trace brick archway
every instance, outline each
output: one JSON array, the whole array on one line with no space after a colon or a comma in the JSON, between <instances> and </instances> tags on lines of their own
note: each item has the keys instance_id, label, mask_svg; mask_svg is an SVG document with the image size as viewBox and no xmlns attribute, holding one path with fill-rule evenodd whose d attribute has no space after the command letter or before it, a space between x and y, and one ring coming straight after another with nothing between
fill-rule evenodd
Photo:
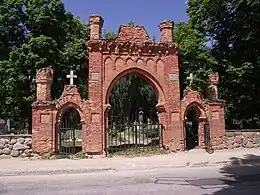
<instances>
[{"instance_id":1,"label":"brick archway","mask_svg":"<svg viewBox=\"0 0 260 195\"><path fill-rule=\"evenodd\" d=\"M104 102L105 104L109 104L109 95L111 92L113 88L120 79L128 75L134 75L138 76L142 79L146 81L153 89L156 95L157 99L157 106L163 106L165 103L165 94L162 87L157 78L144 70L137 67L133 68L130 68L123 71L117 74L114 78L110 78L111 82L109 83L111 84L105 85L104 89L105 95L106 93Z\"/></svg>"},{"instance_id":2,"label":"brick archway","mask_svg":"<svg viewBox=\"0 0 260 195\"><path fill-rule=\"evenodd\" d=\"M90 40L88 41L89 61L89 107L90 115L89 128L94 139L92 140L93 150L95 152L105 151L106 145L106 135L107 115L110 107L109 102L109 95L113 87L118 80L126 75L133 74L139 76L150 84L157 95L158 100L157 109L160 123L164 125L163 136L163 143L164 147L175 150L180 150L181 125L180 116L180 100L179 77L179 62L178 57L179 49L178 45L173 43L173 22L169 21L165 21L160 24L161 38L161 42L154 42L151 40L143 26L133 26L121 25L119 29L118 36L113 40L102 40L99 33L102 32L103 20L100 16L94 15L90 17Z\"/></svg>"},{"instance_id":3,"label":"brick archway","mask_svg":"<svg viewBox=\"0 0 260 195\"><path fill-rule=\"evenodd\" d=\"M147 82L147 84L151 86L154 93L155 93L156 97L156 101L157 101L155 106L157 109L157 115L159 120L159 124L157 124L161 127L166 127L167 125L166 120L163 120L163 117L165 117L165 111L166 113L165 104L165 94L163 89L157 77L150 74L150 73L138 67L132 67L127 69L126 68L121 72L117 72L117 74L113 77L109 78L105 85L104 84L104 89L103 93L105 94L104 99L104 103L106 106L104 110L104 125L105 123L104 129L104 133L106 138L104 142L104 146L106 147L106 152L111 152L110 146L113 148L110 144L111 140L111 135L113 135L109 133L109 129L112 129L111 124L112 118L111 120L111 115L109 115L109 110L111 109L110 100L110 96L111 92L119 80L125 77L126 76L132 75L137 76L141 79ZM162 138L161 134L160 133L158 140L160 140L158 144L162 146L161 144ZM106 144L106 139L110 141ZM128 130L126 134L127 134L131 133ZM121 128L120 124L118 127ZM137 119L136 117L135 120ZM110 125L108 124L111 123Z\"/></svg>"},{"instance_id":4,"label":"brick archway","mask_svg":"<svg viewBox=\"0 0 260 195\"><path fill-rule=\"evenodd\" d=\"M83 152L83 143L85 143L85 138L83 135L83 129L85 129L85 122L83 113L79 106L73 103L69 102L68 102L62 106L58 111L56 115L56 120L57 120L56 124L55 133L56 153L63 155L74 155L80 152Z\"/></svg>"},{"instance_id":5,"label":"brick archway","mask_svg":"<svg viewBox=\"0 0 260 195\"><path fill-rule=\"evenodd\" d=\"M56 115L56 122L59 123L60 123L60 122L62 118L62 116L64 113L65 112L69 109L72 108L76 110L77 110L78 114L79 113L81 120L81 122L85 123L84 115L82 109L76 104L72 102L66 102L65 104L61 105L59 106L61 106L58 110L58 111Z\"/></svg>"},{"instance_id":6,"label":"brick archway","mask_svg":"<svg viewBox=\"0 0 260 195\"><path fill-rule=\"evenodd\" d=\"M55 130L60 120L61 113L68 107L73 107L77 109L80 115L83 124L82 129L83 152L89 154L106 154L106 114L110 107L108 97L113 87L118 80L126 75L131 74L137 75L148 82L152 87L157 95L158 101L157 108L160 123L164 125L163 132L163 146L171 151L177 151L185 149L184 140L183 122L185 118L186 109L194 102L198 107L201 113L200 120L206 119L209 121L212 140L212 145L216 148L224 148L225 138L224 101L218 99L218 74L215 73L209 77L210 86L214 88L215 94L209 94L210 101L206 100L198 93L191 90L185 90L183 100L180 96L179 69L179 46L173 43L173 21L163 21L159 25L161 35L159 43L151 40L143 26L131 25L121 25L117 37L112 40L105 40L101 38L103 22L102 16L93 15L89 17L90 31L90 39L86 44L88 50L89 60L88 83L88 97L81 98L77 90L77 86L72 84L64 86L64 90L62 96L57 100L51 100L51 87L53 80L53 70L50 68L44 68L37 71L36 79L37 89L36 99L32 106L32 135L33 141L32 146L33 152L41 154L48 153L54 153L57 148L55 144Z\"/></svg>"},{"instance_id":7,"label":"brick archway","mask_svg":"<svg viewBox=\"0 0 260 195\"><path fill-rule=\"evenodd\" d=\"M192 102L187 105L185 110L183 114L183 116L184 120L187 115L187 112L189 108L193 107L197 107L195 108L198 109L199 113L199 118L202 119L207 119L207 115L206 112L205 107L201 105L202 104L196 101L194 101Z\"/></svg>"},{"instance_id":8,"label":"brick archway","mask_svg":"<svg viewBox=\"0 0 260 195\"><path fill-rule=\"evenodd\" d=\"M198 136L198 146L199 148L203 148L204 146L204 124L208 122L208 118L207 114L205 110L205 108L202 104L197 101L192 101L194 102L191 102L187 105L183 114L183 130L184 140L186 140L184 144L185 144L185 148L187 149L187 140L186 129L185 125L187 120L187 116L190 108L191 110L192 106L193 108L196 113L196 117L198 124L198 135L195 136Z\"/></svg>"}]
</instances>

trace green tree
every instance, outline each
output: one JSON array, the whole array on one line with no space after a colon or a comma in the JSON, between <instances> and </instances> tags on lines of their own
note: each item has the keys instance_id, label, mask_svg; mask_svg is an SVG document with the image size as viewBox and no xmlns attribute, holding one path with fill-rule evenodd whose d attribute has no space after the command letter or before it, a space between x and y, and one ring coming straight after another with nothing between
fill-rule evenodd
<instances>
[{"instance_id":1,"label":"green tree","mask_svg":"<svg viewBox=\"0 0 260 195\"><path fill-rule=\"evenodd\" d=\"M109 32L104 31L104 37L103 35L104 39L111 40L112 40L116 39L117 35L116 33L108 31Z\"/></svg>"},{"instance_id":2,"label":"green tree","mask_svg":"<svg viewBox=\"0 0 260 195\"><path fill-rule=\"evenodd\" d=\"M130 120L137 120L136 116L134 116L139 110L141 106L146 116L147 117L151 117L151 109L155 107L157 103L157 99L152 87L146 82L142 79L137 76L133 75L127 75L119 80L114 87L111 92L110 97L110 103L112 107L111 110L112 117L111 119L116 122L123 122L126 117ZM108 40L114 40L117 35L113 32L109 32L104 31L103 37ZM133 22L129 25L136 25Z\"/></svg>"},{"instance_id":3,"label":"green tree","mask_svg":"<svg viewBox=\"0 0 260 195\"><path fill-rule=\"evenodd\" d=\"M182 22L175 25L174 34L174 41L180 45L180 77L181 93L184 89L189 83L187 79L190 73L194 73L194 81L191 87L196 90L203 92L207 84L208 77L211 71L213 66L217 63L210 53L209 47L206 44L207 40L205 36L197 30L193 28L189 23Z\"/></svg>"},{"instance_id":4,"label":"green tree","mask_svg":"<svg viewBox=\"0 0 260 195\"><path fill-rule=\"evenodd\" d=\"M154 109L157 103L157 98L153 88L144 80L138 76L134 75L127 75L119 80L115 85L112 90L110 94L111 114L111 119L116 122L124 122L125 118L128 118L132 122L138 119L136 115L140 110L138 109L142 108L145 116L151 118L156 122L157 118L156 119L155 113L152 113L152 109Z\"/></svg>"},{"instance_id":5,"label":"green tree","mask_svg":"<svg viewBox=\"0 0 260 195\"><path fill-rule=\"evenodd\" d=\"M132 20L128 22L128 25L131 26L136 26L136 22Z\"/></svg>"},{"instance_id":6,"label":"green tree","mask_svg":"<svg viewBox=\"0 0 260 195\"><path fill-rule=\"evenodd\" d=\"M26 28L23 28L25 27L21 25L21 19L24 18L24 13L22 9L25 2L25 0L2 0L0 6L0 56L0 60L6 60L9 58L9 54L12 50L12 48L16 48L21 46L24 42L25 40Z\"/></svg>"},{"instance_id":7,"label":"green tree","mask_svg":"<svg viewBox=\"0 0 260 195\"><path fill-rule=\"evenodd\" d=\"M53 98L58 98L61 94L63 87L66 82L66 75L70 69L76 70L76 72L79 76L77 83L79 86L81 94L83 98L87 98L87 91L88 59L85 46L85 42L89 35L89 30L87 25L82 23L78 18L73 17L73 15L65 10L63 3L59 0L33 0L29 1L23 0L3 0L0 6L1 13L0 17L1 37L1 51L4 51L0 55L0 81L3 85L0 88L0 117L6 117L11 118L14 124L23 126L24 121L30 122L31 118L31 105L35 99L35 77L37 69L49 66L53 68L55 72L54 83L52 87L52 92Z\"/></svg>"},{"instance_id":8,"label":"green tree","mask_svg":"<svg viewBox=\"0 0 260 195\"><path fill-rule=\"evenodd\" d=\"M227 100L226 111L227 124L229 128L237 128L239 127L233 124L233 119L243 122L243 128L259 128L260 124L260 112L259 114L260 101L258 97L260 93L260 82L259 78L260 68L260 36L259 38L260 30L259 26L260 20L260 2L251 0L224 0L220 1L214 0L189 0L188 2L189 6L187 10L189 15L192 26L212 40L212 53L218 62L218 65L213 68L220 73L220 94L223 99Z\"/></svg>"}]
</instances>

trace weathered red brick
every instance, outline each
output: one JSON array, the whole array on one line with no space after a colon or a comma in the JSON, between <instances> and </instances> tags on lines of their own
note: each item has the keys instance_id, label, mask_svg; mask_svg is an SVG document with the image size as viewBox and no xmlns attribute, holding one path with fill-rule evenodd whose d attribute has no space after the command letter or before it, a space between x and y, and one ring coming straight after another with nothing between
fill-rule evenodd
<instances>
[{"instance_id":1,"label":"weathered red brick","mask_svg":"<svg viewBox=\"0 0 260 195\"><path fill-rule=\"evenodd\" d=\"M59 135L58 130L62 113L67 109L71 107L75 108L79 112L82 124L83 152L91 154L103 154L106 152L107 120L107 114L110 107L109 102L109 95L116 82L121 78L129 74L135 74L146 80L153 88L157 94L158 100L157 108L160 122L164 127L163 134L163 143L164 147L172 151L185 150L185 130L184 125L187 109L192 105L196 105L200 114L199 118L200 122L199 129L199 147L204 148L204 127L205 122L209 122L211 131L212 142L215 148L224 144L225 132L224 109L224 102L217 99L218 74L213 74L210 78L210 85L213 85L216 93L214 101L207 102L202 95L189 89L185 90L183 99L180 98L179 67L179 58L178 60L179 49L178 45L173 43L173 22L169 21L164 21L159 25L161 32L161 41L164 43L155 43L151 41L144 28L139 26L121 26L117 39L113 40L101 40L100 33L102 31L103 19L99 16L93 16L90 16L90 39L87 43L89 56L89 95L88 100L84 101L81 99L76 86L65 85L62 96L56 101L51 101L50 96L50 86L52 81L53 73L51 69L42 69L38 71L36 80L37 84L37 98L33 106L33 120L32 124L33 148L34 152L41 153L53 153L58 151L59 147Z\"/></svg>"}]
</instances>

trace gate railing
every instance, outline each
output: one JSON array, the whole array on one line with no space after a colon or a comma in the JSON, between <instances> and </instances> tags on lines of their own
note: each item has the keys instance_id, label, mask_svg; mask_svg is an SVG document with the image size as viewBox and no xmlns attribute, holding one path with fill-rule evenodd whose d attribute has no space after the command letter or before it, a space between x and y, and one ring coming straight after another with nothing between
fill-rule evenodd
<instances>
[{"instance_id":1,"label":"gate railing","mask_svg":"<svg viewBox=\"0 0 260 195\"><path fill-rule=\"evenodd\" d=\"M62 127L64 128L60 128L60 139L59 154L62 155L71 155L76 154L82 150L82 141L77 134L81 134L81 129L70 128L66 128ZM80 133L77 133L78 132Z\"/></svg>"},{"instance_id":2,"label":"gate railing","mask_svg":"<svg viewBox=\"0 0 260 195\"><path fill-rule=\"evenodd\" d=\"M162 146L162 135L163 125L161 124L140 124L136 122L137 123L129 124L116 124L114 123L108 126L108 143L107 150L108 148L108 153L112 153L124 151L135 150L133 151L139 150L139 151L143 150L161 148Z\"/></svg>"}]
</instances>

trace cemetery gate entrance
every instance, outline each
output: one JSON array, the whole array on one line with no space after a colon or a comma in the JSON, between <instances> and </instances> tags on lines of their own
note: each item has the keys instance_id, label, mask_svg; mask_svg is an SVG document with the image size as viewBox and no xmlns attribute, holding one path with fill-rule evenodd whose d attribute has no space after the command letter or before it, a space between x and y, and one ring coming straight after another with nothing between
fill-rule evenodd
<instances>
[{"instance_id":1,"label":"cemetery gate entrance","mask_svg":"<svg viewBox=\"0 0 260 195\"><path fill-rule=\"evenodd\" d=\"M107 149L108 154L119 153L125 153L134 151L135 152L145 152L158 149L162 147L162 137L163 125L158 122L154 122L149 118L144 119L144 114L142 110L137 113L135 113L131 119L121 117L113 116L111 112L109 118L107 132Z\"/></svg>"},{"instance_id":2,"label":"cemetery gate entrance","mask_svg":"<svg viewBox=\"0 0 260 195\"><path fill-rule=\"evenodd\" d=\"M59 129L59 154L62 156L69 157L78 154L82 151L82 126L79 113L78 112L75 108L69 108L63 113Z\"/></svg>"},{"instance_id":3,"label":"cemetery gate entrance","mask_svg":"<svg viewBox=\"0 0 260 195\"><path fill-rule=\"evenodd\" d=\"M187 110L186 120L184 120L185 132L186 146L186 150L189 150L194 149L199 147L199 134L198 130L199 126L199 111L197 107L193 105L194 106L190 106Z\"/></svg>"}]
</instances>

